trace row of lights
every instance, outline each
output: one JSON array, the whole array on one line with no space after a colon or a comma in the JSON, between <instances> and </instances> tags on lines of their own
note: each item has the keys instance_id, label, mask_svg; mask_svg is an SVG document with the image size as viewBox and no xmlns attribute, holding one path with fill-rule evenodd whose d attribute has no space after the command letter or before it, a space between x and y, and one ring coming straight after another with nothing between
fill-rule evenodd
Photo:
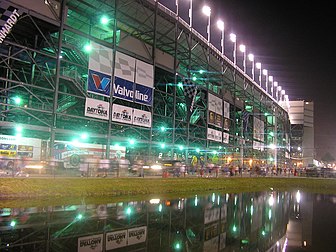
<instances>
[{"instance_id":1,"label":"row of lights","mask_svg":"<svg viewBox=\"0 0 336 252\"><path fill-rule=\"evenodd\" d=\"M265 85L264 90L274 98L278 102L286 102L288 107L288 95L286 95L285 90L280 86L278 82L274 80L274 77L269 74L267 69L262 69L262 64L259 62L255 62L255 58L253 54L249 52L248 56L248 60L252 62L251 78L255 81L255 66L259 71L259 86L262 87L262 75L266 76L265 77ZM217 20L217 26L221 33L221 52L222 56L225 56L224 39L225 36L224 31L225 26L223 20ZM210 43L210 26L211 18L210 20L211 12L211 8L205 4L202 9L203 14L207 16L208 18L207 33L208 37L207 39L209 45ZM234 65L237 65L237 38L236 34L232 33L230 35L230 40L234 43L233 54L233 61ZM246 54L247 50L245 44L239 45L239 49L243 54L243 70L246 75ZM189 12L189 26L192 27L192 6L193 0L188 0L190 1ZM178 17L179 9L179 5L178 7L179 0L176 0L176 14ZM270 87L267 85L270 83Z\"/></svg>"}]
</instances>

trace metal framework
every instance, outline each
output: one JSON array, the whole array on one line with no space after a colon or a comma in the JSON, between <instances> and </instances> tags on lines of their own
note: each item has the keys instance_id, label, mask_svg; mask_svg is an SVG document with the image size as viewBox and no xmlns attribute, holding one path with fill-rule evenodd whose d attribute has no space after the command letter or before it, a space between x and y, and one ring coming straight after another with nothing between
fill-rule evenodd
<instances>
[{"instance_id":1,"label":"metal framework","mask_svg":"<svg viewBox=\"0 0 336 252\"><path fill-rule=\"evenodd\" d=\"M13 135L15 126L18 122L23 127L25 136L47 139L52 143L56 140L66 140L82 131L90 132L90 142L109 145L115 142L123 142L126 146L128 138L134 137L139 145L129 150L134 155L144 155L151 159L155 158L162 151L158 146L164 140L169 150L166 155L173 158L174 153L179 157L189 157L198 147L206 154L222 146L222 157L229 155L250 159L266 160L271 153L267 148L261 151L253 149L253 125L249 124L247 133L243 142L241 112L249 106L251 115L265 122L265 146L275 142L279 147L274 155L277 165L286 166L286 136L290 130L290 124L287 112L268 94L246 74L175 13L156 1L152 0L102 0L98 1L88 0L41 1L39 5L43 7L43 13L28 2L24 7L9 1L1 1L5 6L19 9L21 14L17 22L0 46L0 124L1 134ZM152 106L146 106L125 101L112 97L105 97L86 93L88 73L88 55L82 49L89 40L113 49L114 54L119 51L146 62L154 65L154 101ZM93 98L141 109L152 112L152 128L146 128L112 122L110 117L109 122L84 116L85 97ZM207 139L208 117L208 92L230 103L230 137L229 144L219 143ZM194 110L189 123L186 120L185 98L177 83L194 77L198 89ZM100 25L99 19L103 13L109 16L109 25ZM186 146L188 151L179 153L178 145ZM22 101L19 106L14 100L18 95ZM166 132L160 132L160 126L165 126ZM275 134L269 135L272 130ZM49 156L53 152L52 147Z\"/></svg>"}]
</instances>

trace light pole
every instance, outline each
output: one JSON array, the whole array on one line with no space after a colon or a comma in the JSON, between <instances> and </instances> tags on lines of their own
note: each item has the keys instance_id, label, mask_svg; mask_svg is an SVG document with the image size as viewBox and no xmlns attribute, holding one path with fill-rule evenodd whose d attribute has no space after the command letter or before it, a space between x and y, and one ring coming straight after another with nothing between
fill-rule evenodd
<instances>
[{"instance_id":1,"label":"light pole","mask_svg":"<svg viewBox=\"0 0 336 252\"><path fill-rule=\"evenodd\" d=\"M193 0L190 0L189 15L189 22L190 20L189 25L191 29L192 27L192 4Z\"/></svg>"},{"instance_id":2,"label":"light pole","mask_svg":"<svg viewBox=\"0 0 336 252\"><path fill-rule=\"evenodd\" d=\"M208 38L207 40L209 45L210 43L210 24L211 8L208 6L203 6L202 10L203 14L204 14L208 17L208 21L207 30Z\"/></svg>"},{"instance_id":3,"label":"light pole","mask_svg":"<svg viewBox=\"0 0 336 252\"><path fill-rule=\"evenodd\" d=\"M234 43L233 52L233 62L235 66L236 64L236 46L237 48L236 43L236 34L232 33L230 35L230 40Z\"/></svg>"},{"instance_id":4,"label":"light pole","mask_svg":"<svg viewBox=\"0 0 336 252\"><path fill-rule=\"evenodd\" d=\"M266 77L265 82L265 89L267 94L268 90L268 71L265 69L262 70L263 75L267 76Z\"/></svg>"},{"instance_id":5,"label":"light pole","mask_svg":"<svg viewBox=\"0 0 336 252\"><path fill-rule=\"evenodd\" d=\"M222 20L218 20L217 22L217 26L221 32L221 49L222 55L223 57L225 52L224 37L224 22Z\"/></svg>"},{"instance_id":6,"label":"light pole","mask_svg":"<svg viewBox=\"0 0 336 252\"><path fill-rule=\"evenodd\" d=\"M245 74L246 72L246 46L243 44L242 43L239 47L240 50L243 54L243 70Z\"/></svg>"},{"instance_id":7,"label":"light pole","mask_svg":"<svg viewBox=\"0 0 336 252\"><path fill-rule=\"evenodd\" d=\"M276 99L279 103L279 93L281 92L282 88L283 87L279 86L277 88L276 95Z\"/></svg>"},{"instance_id":8,"label":"light pole","mask_svg":"<svg viewBox=\"0 0 336 252\"><path fill-rule=\"evenodd\" d=\"M251 68L252 78L254 82L255 80L254 65L254 55L251 53L249 53L248 56L249 61L253 62L252 63L252 70Z\"/></svg>"},{"instance_id":9,"label":"light pole","mask_svg":"<svg viewBox=\"0 0 336 252\"><path fill-rule=\"evenodd\" d=\"M273 82L272 94L273 98L275 98L277 101L277 94L278 82L276 81Z\"/></svg>"},{"instance_id":10,"label":"light pole","mask_svg":"<svg viewBox=\"0 0 336 252\"><path fill-rule=\"evenodd\" d=\"M262 71L261 64L262 63L258 62L256 63L256 67L259 71L259 84L261 88L262 78Z\"/></svg>"},{"instance_id":11,"label":"light pole","mask_svg":"<svg viewBox=\"0 0 336 252\"><path fill-rule=\"evenodd\" d=\"M273 76L269 76L268 79L270 83L270 91L272 98L273 96Z\"/></svg>"}]
</instances>

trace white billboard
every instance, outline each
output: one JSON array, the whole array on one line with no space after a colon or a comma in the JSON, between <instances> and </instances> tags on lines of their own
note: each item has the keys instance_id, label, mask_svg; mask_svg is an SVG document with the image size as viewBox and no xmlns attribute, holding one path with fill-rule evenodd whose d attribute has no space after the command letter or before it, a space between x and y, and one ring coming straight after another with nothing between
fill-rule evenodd
<instances>
[{"instance_id":1,"label":"white billboard","mask_svg":"<svg viewBox=\"0 0 336 252\"><path fill-rule=\"evenodd\" d=\"M129 124L133 124L132 108L129 107L116 104L113 104L112 111L112 121Z\"/></svg>"},{"instance_id":2,"label":"white billboard","mask_svg":"<svg viewBox=\"0 0 336 252\"><path fill-rule=\"evenodd\" d=\"M78 252L99 252L103 251L103 234L99 234L97 235L87 236L78 238Z\"/></svg>"},{"instance_id":3,"label":"white billboard","mask_svg":"<svg viewBox=\"0 0 336 252\"><path fill-rule=\"evenodd\" d=\"M85 109L85 116L101 119L105 120L109 120L109 103L104 101L99 100L90 98L86 98Z\"/></svg>"},{"instance_id":4,"label":"white billboard","mask_svg":"<svg viewBox=\"0 0 336 252\"><path fill-rule=\"evenodd\" d=\"M128 245L132 245L140 243L145 242L147 237L147 227L145 226L141 226L143 227L131 228L133 229L128 229Z\"/></svg>"},{"instance_id":5,"label":"white billboard","mask_svg":"<svg viewBox=\"0 0 336 252\"><path fill-rule=\"evenodd\" d=\"M110 250L127 246L127 230L120 230L118 231L106 233L106 250Z\"/></svg>"}]
</instances>

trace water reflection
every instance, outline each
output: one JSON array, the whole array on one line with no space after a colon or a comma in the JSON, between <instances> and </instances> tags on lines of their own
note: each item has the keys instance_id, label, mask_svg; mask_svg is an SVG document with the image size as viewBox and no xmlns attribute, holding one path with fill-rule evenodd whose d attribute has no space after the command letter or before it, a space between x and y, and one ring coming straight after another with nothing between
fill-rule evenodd
<instances>
[{"instance_id":1,"label":"water reflection","mask_svg":"<svg viewBox=\"0 0 336 252\"><path fill-rule=\"evenodd\" d=\"M270 191L257 193L222 194L214 193L207 196L196 195L191 198L181 198L173 200L155 199L148 201L135 201L115 203L103 205L74 205L38 208L6 208L0 209L0 238L1 244L0 251L121 251L270 251L274 252L287 251L335 251L332 229L335 225L336 196L316 195L298 192L282 192ZM327 232L323 232L326 227L331 227Z\"/></svg>"}]
</instances>

